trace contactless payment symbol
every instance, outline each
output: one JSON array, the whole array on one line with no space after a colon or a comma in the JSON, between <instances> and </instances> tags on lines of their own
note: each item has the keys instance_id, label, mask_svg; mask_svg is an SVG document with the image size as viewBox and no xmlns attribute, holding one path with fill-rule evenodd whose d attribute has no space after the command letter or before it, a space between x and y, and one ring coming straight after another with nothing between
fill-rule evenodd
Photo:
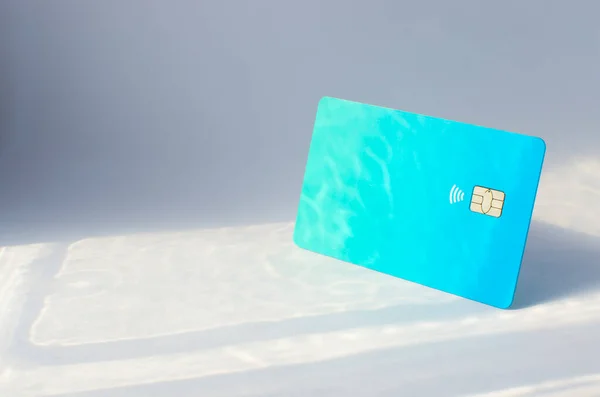
<instances>
[{"instance_id":1,"label":"contactless payment symbol","mask_svg":"<svg viewBox=\"0 0 600 397\"><path fill-rule=\"evenodd\" d=\"M475 186L473 192L470 207L471 211L498 218L501 216L504 204L505 196L504 192L480 186Z\"/></svg>"},{"instance_id":2,"label":"contactless payment symbol","mask_svg":"<svg viewBox=\"0 0 600 397\"><path fill-rule=\"evenodd\" d=\"M464 193L460 188L455 185L453 185L450 191L449 200L450 204L453 204L464 201Z\"/></svg>"}]
</instances>

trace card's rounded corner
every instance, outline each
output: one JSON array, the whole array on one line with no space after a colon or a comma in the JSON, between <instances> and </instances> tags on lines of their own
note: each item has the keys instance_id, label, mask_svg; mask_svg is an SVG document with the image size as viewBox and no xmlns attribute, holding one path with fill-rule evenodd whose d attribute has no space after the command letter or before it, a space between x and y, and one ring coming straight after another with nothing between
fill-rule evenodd
<instances>
[{"instance_id":1,"label":"card's rounded corner","mask_svg":"<svg viewBox=\"0 0 600 397\"><path fill-rule=\"evenodd\" d=\"M317 107L320 107L326 104L326 102L331 101L329 100L335 99L329 96L323 96L318 100Z\"/></svg>"},{"instance_id":2,"label":"card's rounded corner","mask_svg":"<svg viewBox=\"0 0 600 397\"><path fill-rule=\"evenodd\" d=\"M304 245L302 240L300 239L299 234L295 226L294 229L292 236L292 242L296 247L300 248L305 249L305 245Z\"/></svg>"},{"instance_id":3,"label":"card's rounded corner","mask_svg":"<svg viewBox=\"0 0 600 397\"><path fill-rule=\"evenodd\" d=\"M534 140L540 143L538 144L541 145L542 152L546 153L547 146L546 142L543 138L539 137L534 137Z\"/></svg>"},{"instance_id":4,"label":"card's rounded corner","mask_svg":"<svg viewBox=\"0 0 600 397\"><path fill-rule=\"evenodd\" d=\"M513 307L515 300L514 294L513 296L510 300L505 303L501 304L497 306L496 307L501 310L514 310L515 308Z\"/></svg>"}]
</instances>

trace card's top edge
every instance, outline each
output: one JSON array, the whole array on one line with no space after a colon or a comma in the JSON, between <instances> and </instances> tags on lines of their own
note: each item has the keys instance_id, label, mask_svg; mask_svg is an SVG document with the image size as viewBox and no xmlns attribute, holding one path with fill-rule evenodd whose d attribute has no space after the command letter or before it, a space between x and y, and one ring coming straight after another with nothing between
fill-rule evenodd
<instances>
[{"instance_id":1,"label":"card's top edge","mask_svg":"<svg viewBox=\"0 0 600 397\"><path fill-rule=\"evenodd\" d=\"M504 130L497 128L489 127L462 121L448 119L420 113L406 111L389 107L370 104L340 98L331 96L323 96L319 101L318 106L325 102L330 100L355 104L388 110L401 113L414 115L428 119L445 121L446 122L462 124L482 128L493 131L502 132L521 136L525 136L537 141L542 145L542 150L545 154L547 146L545 140L538 136L521 133L513 131Z\"/></svg>"}]
</instances>

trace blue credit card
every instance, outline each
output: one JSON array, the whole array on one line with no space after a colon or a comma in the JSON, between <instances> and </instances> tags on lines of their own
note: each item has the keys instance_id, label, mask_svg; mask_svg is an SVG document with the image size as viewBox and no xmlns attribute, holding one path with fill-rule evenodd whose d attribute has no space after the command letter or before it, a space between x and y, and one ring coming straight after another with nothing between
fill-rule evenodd
<instances>
[{"instance_id":1,"label":"blue credit card","mask_svg":"<svg viewBox=\"0 0 600 397\"><path fill-rule=\"evenodd\" d=\"M509 308L513 301L545 154L545 142L540 138L334 98L324 97L319 104L307 162L294 232L294 241L299 247L499 308Z\"/></svg>"}]
</instances>

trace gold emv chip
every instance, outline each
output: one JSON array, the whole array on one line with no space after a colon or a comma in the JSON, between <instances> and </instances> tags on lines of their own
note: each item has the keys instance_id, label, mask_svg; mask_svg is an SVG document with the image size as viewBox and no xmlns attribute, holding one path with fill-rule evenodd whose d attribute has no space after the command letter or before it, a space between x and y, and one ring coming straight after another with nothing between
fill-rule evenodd
<instances>
[{"instance_id":1,"label":"gold emv chip","mask_svg":"<svg viewBox=\"0 0 600 397\"><path fill-rule=\"evenodd\" d=\"M471 211L495 217L500 217L502 213L505 197L505 193L501 191L475 185L470 206Z\"/></svg>"}]
</instances>

